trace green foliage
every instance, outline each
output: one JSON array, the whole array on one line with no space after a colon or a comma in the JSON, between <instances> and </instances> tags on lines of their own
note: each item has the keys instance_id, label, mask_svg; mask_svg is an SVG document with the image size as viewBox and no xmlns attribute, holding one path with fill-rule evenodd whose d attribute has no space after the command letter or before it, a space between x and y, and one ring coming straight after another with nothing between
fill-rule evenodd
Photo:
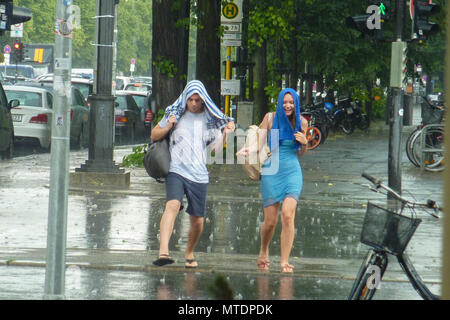
<instances>
[{"instance_id":1,"label":"green foliage","mask_svg":"<svg viewBox=\"0 0 450 320\"><path fill-rule=\"evenodd\" d=\"M124 156L122 162L122 166L127 167L143 167L143 165L142 161L145 154L144 150L145 152L146 145L143 145L139 146L133 147L132 152L131 154Z\"/></svg>"},{"instance_id":2,"label":"green foliage","mask_svg":"<svg viewBox=\"0 0 450 320\"><path fill-rule=\"evenodd\" d=\"M170 59L162 56L158 56L153 63L153 64L160 74L166 74L169 78L173 78L177 73L178 72L178 68L176 67L174 62Z\"/></svg>"},{"instance_id":3,"label":"green foliage","mask_svg":"<svg viewBox=\"0 0 450 320\"><path fill-rule=\"evenodd\" d=\"M165 110L163 109L159 109L157 113L156 120L157 121L153 123L157 123L156 124L160 122L163 117L165 113Z\"/></svg>"},{"instance_id":4,"label":"green foliage","mask_svg":"<svg viewBox=\"0 0 450 320\"><path fill-rule=\"evenodd\" d=\"M387 97L384 92L383 88L379 87L373 87L371 91L371 95L369 96L367 89L362 89L358 87L351 88L352 97L361 101L363 106L368 102L372 102L372 115L371 113L372 118L383 119L385 116L387 106L386 105L387 101ZM364 111L367 113L367 110Z\"/></svg>"},{"instance_id":5,"label":"green foliage","mask_svg":"<svg viewBox=\"0 0 450 320\"><path fill-rule=\"evenodd\" d=\"M379 87L375 87L373 88L372 89L372 95L373 99L372 104L372 115L374 118L383 119L385 116L386 112L386 108L387 98L383 91L383 89ZM379 96L379 99L374 98Z\"/></svg>"},{"instance_id":6,"label":"green foliage","mask_svg":"<svg viewBox=\"0 0 450 320\"><path fill-rule=\"evenodd\" d=\"M117 67L119 72L128 73L131 58L136 58L136 71L140 74L150 74L151 62L151 42L152 38L151 25L151 1L147 0L136 0L132 1L120 1L118 7L118 38ZM80 67L93 68L95 47L94 45L96 29L95 28L96 19L92 18L96 15L96 1L90 0L78 0L73 3L80 8L80 20L81 28L73 30L72 45L72 68ZM55 42L55 24L56 4L55 0L49 1L17 0L14 5L30 8L32 15L32 19L24 24L24 37L21 42L28 43L37 43L50 44Z\"/></svg>"},{"instance_id":7,"label":"green foliage","mask_svg":"<svg viewBox=\"0 0 450 320\"><path fill-rule=\"evenodd\" d=\"M261 47L264 40L288 39L289 31L293 29L290 21L295 18L292 11L293 1L290 0L278 2L276 4L271 1L257 1L254 5L254 10L250 10L249 23L249 47L256 46Z\"/></svg>"},{"instance_id":8,"label":"green foliage","mask_svg":"<svg viewBox=\"0 0 450 320\"><path fill-rule=\"evenodd\" d=\"M276 109L278 96L281 90L282 89L278 87L273 85L269 85L264 88L267 96L269 97L269 107L271 111L275 111Z\"/></svg>"}]
</instances>

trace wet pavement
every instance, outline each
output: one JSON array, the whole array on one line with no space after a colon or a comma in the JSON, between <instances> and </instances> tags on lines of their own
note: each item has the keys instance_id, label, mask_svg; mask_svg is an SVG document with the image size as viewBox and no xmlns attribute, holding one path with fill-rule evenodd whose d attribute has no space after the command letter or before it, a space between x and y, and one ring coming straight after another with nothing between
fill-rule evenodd
<instances>
[{"instance_id":1,"label":"wet pavement","mask_svg":"<svg viewBox=\"0 0 450 320\"><path fill-rule=\"evenodd\" d=\"M159 223L165 203L165 187L147 176L143 168L131 168L131 188L123 190L105 190L101 186L85 189L70 187L68 205L66 292L66 299L217 299L210 289L218 275L224 275L233 291L234 299L346 299L348 293L367 249L359 240L365 205L368 199L384 205L385 197L367 189L360 173L365 172L387 181L388 129L383 123L377 123L366 133L356 130L352 135L336 134L329 137L325 143L302 158L304 185L295 220L296 230L294 245L291 254L291 262L295 267L294 275L283 275L279 272L280 238L280 224L276 230L270 249L272 265L270 273L259 273L256 269L256 259L259 248L259 231L263 215L258 183L249 180L239 165L211 165L205 228L196 250L196 257L201 267L193 271L184 269L184 252L189 224L188 215L182 211L176 221L170 247L175 264L158 268L151 265L159 247ZM10 160L0 162L0 299L42 299L44 291L49 183L49 152L17 156ZM442 243L442 222L425 215L407 250L419 273L435 293L440 293ZM443 190L442 174L420 170L412 165L403 152L402 167L402 188L405 196L408 190L417 200L435 199L442 204ZM420 299L393 258L374 299ZM79 151L71 151L70 160L71 171L86 161L87 149ZM118 146L113 156L118 164L122 161L123 156L131 152L132 146ZM403 144L412 128L412 127L404 127Z\"/></svg>"}]
</instances>

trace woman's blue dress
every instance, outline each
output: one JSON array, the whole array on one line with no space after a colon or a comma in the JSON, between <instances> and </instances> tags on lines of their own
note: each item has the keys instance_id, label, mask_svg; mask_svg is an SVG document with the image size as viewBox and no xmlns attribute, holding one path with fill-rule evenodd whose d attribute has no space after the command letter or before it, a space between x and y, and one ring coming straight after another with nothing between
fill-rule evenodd
<instances>
[{"instance_id":1,"label":"woman's blue dress","mask_svg":"<svg viewBox=\"0 0 450 320\"><path fill-rule=\"evenodd\" d=\"M303 181L301 167L297 155L295 141L291 140L281 140L280 143L279 148L273 151L271 156L262 167L261 184L261 193L265 207L272 205L283 200L287 197L291 197L297 200L301 193Z\"/></svg>"}]
</instances>

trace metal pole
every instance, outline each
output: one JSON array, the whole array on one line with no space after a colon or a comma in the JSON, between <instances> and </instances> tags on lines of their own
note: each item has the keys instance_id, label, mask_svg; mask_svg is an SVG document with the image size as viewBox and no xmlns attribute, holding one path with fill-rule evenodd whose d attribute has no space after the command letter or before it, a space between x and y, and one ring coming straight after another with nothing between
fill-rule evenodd
<instances>
[{"instance_id":1,"label":"metal pole","mask_svg":"<svg viewBox=\"0 0 450 320\"><path fill-rule=\"evenodd\" d=\"M53 87L54 91L54 105L51 117L52 132L51 143L51 161L47 240L47 262L46 266L44 299L65 299L65 282L66 240L69 172L70 120L71 82L70 78L72 65L72 41L70 37L71 31L66 23L69 17L67 10L69 2L58 1L56 10L57 32L55 38L54 81Z\"/></svg>"},{"instance_id":2,"label":"metal pole","mask_svg":"<svg viewBox=\"0 0 450 320\"><path fill-rule=\"evenodd\" d=\"M96 30L94 82L94 94L90 95L89 99L91 103L90 112L90 124L89 143L88 160L78 168L74 170L78 172L115 173L123 173L125 169L120 169L119 165L115 164L113 158L114 140L114 102L115 98L112 94L112 79L114 39L114 22L115 6L119 0L97 0Z\"/></svg>"},{"instance_id":3,"label":"metal pole","mask_svg":"<svg viewBox=\"0 0 450 320\"><path fill-rule=\"evenodd\" d=\"M117 70L117 62L118 42L118 3L115 3L115 7L114 12L115 10L114 29L114 44L113 63L113 73L112 78L115 84L116 80ZM116 87L115 89L115 85L112 90L112 94L115 95Z\"/></svg>"},{"instance_id":4,"label":"metal pole","mask_svg":"<svg viewBox=\"0 0 450 320\"><path fill-rule=\"evenodd\" d=\"M393 189L399 193L401 193L401 137L402 127L403 105L403 89L398 87L391 87L391 91L393 104L390 110L389 125L390 129L389 142L388 165L388 185ZM395 35L395 41L403 41L403 26L404 22L405 0L396 0L395 3L396 12ZM396 68L396 69L401 71L400 67ZM389 194L387 199L390 199Z\"/></svg>"},{"instance_id":5,"label":"metal pole","mask_svg":"<svg viewBox=\"0 0 450 320\"><path fill-rule=\"evenodd\" d=\"M450 169L447 163L444 173L444 208L445 212L444 216L443 239L443 252L442 281L442 299L446 300L450 300ZM450 57L446 54L446 62L445 79L446 93L450 92ZM445 159L450 159L450 139L444 139L445 147ZM445 134L448 138L450 134L450 117L447 115L445 123ZM446 44L447 52L450 52L450 34L448 31ZM446 18L447 26L450 25L450 15L447 13ZM447 93L446 100L446 106L450 105L450 99ZM450 4L446 7L450 9Z\"/></svg>"},{"instance_id":6,"label":"metal pole","mask_svg":"<svg viewBox=\"0 0 450 320\"><path fill-rule=\"evenodd\" d=\"M226 78L224 79L230 80L231 78L231 46L227 46L226 55L227 55L226 60ZM231 96L227 95L226 97L225 95L225 114L228 116L232 115L230 114Z\"/></svg>"}]
</instances>

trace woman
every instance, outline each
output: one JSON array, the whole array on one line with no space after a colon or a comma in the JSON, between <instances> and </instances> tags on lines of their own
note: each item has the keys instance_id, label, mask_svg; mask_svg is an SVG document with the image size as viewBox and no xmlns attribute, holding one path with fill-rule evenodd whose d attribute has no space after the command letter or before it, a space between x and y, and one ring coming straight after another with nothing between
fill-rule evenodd
<instances>
[{"instance_id":1,"label":"woman","mask_svg":"<svg viewBox=\"0 0 450 320\"><path fill-rule=\"evenodd\" d=\"M269 144L271 152L271 156L263 166L261 177L261 193L264 203L264 220L260 229L261 243L257 264L260 270L268 270L270 265L269 254L269 245L274 233L278 218L278 212L281 201L281 221L282 225L281 238L281 273L293 273L294 266L289 263L289 257L294 238L294 221L297 204L302 188L302 173L298 157L306 151L307 141L304 130L307 126L307 121L301 117L299 98L296 92L289 88L284 90L279 94L276 112L274 118L270 113L266 114L260 126L262 130L261 141L266 138L269 131ZM249 151L246 147L238 152L242 155L248 155Z\"/></svg>"}]
</instances>

